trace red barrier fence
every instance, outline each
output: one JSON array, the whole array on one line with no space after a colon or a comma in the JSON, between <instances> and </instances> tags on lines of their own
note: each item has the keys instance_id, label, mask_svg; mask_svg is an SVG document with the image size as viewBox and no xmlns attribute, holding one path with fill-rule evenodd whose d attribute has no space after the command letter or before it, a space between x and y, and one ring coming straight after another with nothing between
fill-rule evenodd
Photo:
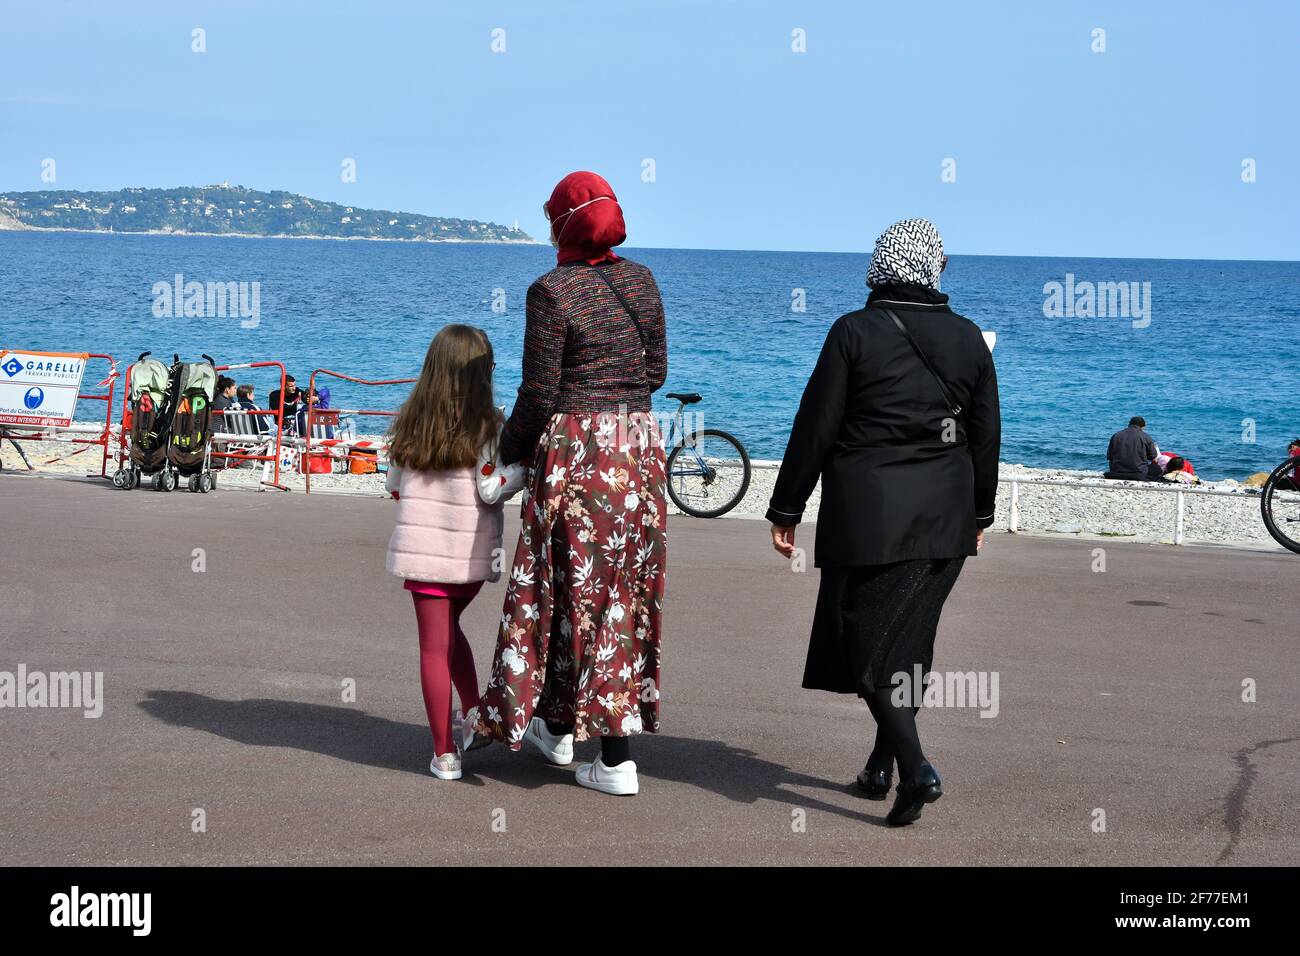
<instances>
[{"instance_id":1,"label":"red barrier fence","mask_svg":"<svg viewBox=\"0 0 1300 956\"><path fill-rule=\"evenodd\" d=\"M0 426L0 436L11 441L54 441L91 446L102 446L101 469L98 474L91 473L86 476L108 478L107 467L112 427L113 399L118 374L117 364L112 355L104 353L86 353L87 359L105 359L110 365L108 374L98 385L108 385L107 393L100 394L89 394L79 391L76 401L104 401L106 409L104 425L96 438L59 437L60 432L75 434L74 428L37 428L35 434L14 434L12 429L29 430L22 426ZM90 451L88 446L67 455L48 459L45 464L51 463Z\"/></svg>"},{"instance_id":2,"label":"red barrier fence","mask_svg":"<svg viewBox=\"0 0 1300 956\"><path fill-rule=\"evenodd\" d=\"M262 485L288 491L281 474L285 445L286 426L282 407L253 410L212 410L212 431L224 436L211 453L213 460L262 462L274 468L272 479L261 481ZM319 409L308 403L305 413L305 434L291 442L295 448L300 447L305 491L310 494L312 455L326 455L331 459L375 461L383 446L368 449L339 439L312 439L313 424L340 425L339 415L394 418L398 412L384 409ZM99 384L108 386L106 393L78 393L78 400L103 401L106 408L104 424L95 437L57 437L66 434L94 434L88 426L38 429L32 434L14 434L12 430L30 431L19 426L6 426L0 430L0 437L17 441L60 441L102 448L100 473L88 477L109 478L108 464L113 433L113 416L118 367L112 356L105 353L86 353L88 359L104 359L110 364L109 374ZM113 456L120 469L127 459L131 417L131 368L129 364L124 375L120 419ZM275 423L273 454L271 433L237 434L221 426L222 417L247 416L261 420L269 416ZM307 394L315 394L317 375L323 375L360 385L377 386L412 384L418 380L414 377L382 380L370 380L323 368L311 372ZM284 395L287 373L283 362L272 360L215 366L217 373L267 368L279 370L279 394ZM229 450L230 445L265 443L264 450ZM68 457L88 451L88 447L72 453Z\"/></svg>"},{"instance_id":3,"label":"red barrier fence","mask_svg":"<svg viewBox=\"0 0 1300 956\"><path fill-rule=\"evenodd\" d=\"M262 481L263 485L286 491L290 490L280 482L281 451L284 430L283 407L275 409L245 410L225 410L213 409L212 414L218 416L239 414L256 418L271 416L275 423L274 454L254 454L212 449L211 458L229 461L249 461L274 462L274 474L271 481ZM282 362L276 361L256 362L216 366L217 373L240 369L279 368L279 394L283 398L286 382L286 371ZM224 446L232 443L223 441ZM214 426L213 431L219 430Z\"/></svg>"},{"instance_id":4,"label":"red barrier fence","mask_svg":"<svg viewBox=\"0 0 1300 956\"><path fill-rule=\"evenodd\" d=\"M274 476L272 481L263 481L264 485L288 492L288 487L280 483L280 458L283 430L280 411L268 409L257 411L242 411L238 414L249 416L269 416L276 421L275 454L251 454L213 450L210 457L230 460L241 460L274 462ZM128 365L123 394L118 459L125 460L130 418L131 367ZM250 363L216 366L214 371L221 372L233 369L276 368L280 370L280 389L283 394L286 375L283 363L276 360ZM212 409L214 422L221 422L214 417L224 414L222 410ZM217 424L213 423L211 430L218 431Z\"/></svg>"},{"instance_id":5,"label":"red barrier fence","mask_svg":"<svg viewBox=\"0 0 1300 956\"><path fill-rule=\"evenodd\" d=\"M314 405L308 404L306 415L306 444L303 456L304 466L305 492L310 494L312 451L312 425L327 413L367 416L395 417L397 413L393 411L370 409L331 409L317 410ZM349 376L329 369L315 369L309 378L308 395L316 394L315 383L317 374L326 375L357 384L372 386L407 384L415 383L417 378L405 378L390 380L370 380ZM350 460L357 456L349 452L344 457Z\"/></svg>"}]
</instances>

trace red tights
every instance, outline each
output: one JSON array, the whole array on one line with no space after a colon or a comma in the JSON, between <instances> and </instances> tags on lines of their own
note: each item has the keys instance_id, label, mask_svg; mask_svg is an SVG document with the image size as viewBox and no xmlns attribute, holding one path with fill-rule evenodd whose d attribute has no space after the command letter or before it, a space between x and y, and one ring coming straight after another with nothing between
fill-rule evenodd
<instances>
[{"instance_id":1,"label":"red tights","mask_svg":"<svg viewBox=\"0 0 1300 956\"><path fill-rule=\"evenodd\" d=\"M434 739L435 754L440 755L456 752L452 731L452 689L453 683L464 710L477 706L480 700L473 655L459 622L462 613L473 597L439 597L412 592L419 633L421 681L427 716Z\"/></svg>"}]
</instances>

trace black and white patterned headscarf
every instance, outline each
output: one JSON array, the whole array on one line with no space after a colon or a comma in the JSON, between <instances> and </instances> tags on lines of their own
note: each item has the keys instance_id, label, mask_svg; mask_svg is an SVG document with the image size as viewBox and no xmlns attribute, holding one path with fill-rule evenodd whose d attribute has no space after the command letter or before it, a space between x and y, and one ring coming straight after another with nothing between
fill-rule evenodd
<instances>
[{"instance_id":1,"label":"black and white patterned headscarf","mask_svg":"<svg viewBox=\"0 0 1300 956\"><path fill-rule=\"evenodd\" d=\"M917 218L897 222L888 228L876 241L865 283L872 288L888 285L916 285L937 289L944 256L942 240L936 227L928 220Z\"/></svg>"}]
</instances>

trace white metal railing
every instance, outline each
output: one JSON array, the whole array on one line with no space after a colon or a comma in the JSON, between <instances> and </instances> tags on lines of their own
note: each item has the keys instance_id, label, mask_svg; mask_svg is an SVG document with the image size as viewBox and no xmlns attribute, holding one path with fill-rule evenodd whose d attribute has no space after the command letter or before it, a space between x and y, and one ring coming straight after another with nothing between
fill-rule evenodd
<instances>
[{"instance_id":1,"label":"white metal railing","mask_svg":"<svg viewBox=\"0 0 1300 956\"><path fill-rule=\"evenodd\" d=\"M1010 485L1010 501L1008 530L1014 533L1019 530L1019 485L1024 484L1061 487L1093 488L1105 491L1172 493L1177 497L1174 518L1174 544L1184 544L1185 496L1190 494L1258 499L1259 489L1242 488L1237 490L1214 488L1208 488L1161 482L1133 482L1113 479L1093 478L1054 478L999 475L999 485ZM751 464L754 469L779 469L781 462L776 460L754 460Z\"/></svg>"},{"instance_id":2,"label":"white metal railing","mask_svg":"<svg viewBox=\"0 0 1300 956\"><path fill-rule=\"evenodd\" d=\"M1174 518L1174 545L1184 544L1185 495L1192 494L1244 498L1259 497L1256 489L1237 490L1189 486L1156 482L1130 482L1119 480L1095 478L1051 478L1009 477L999 476L999 484L1010 484L1010 501L1008 530L1014 534L1019 528L1019 485L1026 484L1046 486L1092 488L1108 491L1171 493L1177 497Z\"/></svg>"}]
</instances>

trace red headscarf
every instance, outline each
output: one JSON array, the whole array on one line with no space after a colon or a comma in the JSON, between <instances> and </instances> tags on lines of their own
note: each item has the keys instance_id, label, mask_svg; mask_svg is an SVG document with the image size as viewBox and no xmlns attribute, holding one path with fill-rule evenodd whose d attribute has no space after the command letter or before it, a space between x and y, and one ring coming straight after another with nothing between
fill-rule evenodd
<instances>
[{"instance_id":1,"label":"red headscarf","mask_svg":"<svg viewBox=\"0 0 1300 956\"><path fill-rule=\"evenodd\" d=\"M591 172L582 171L569 174L558 183L546 205L554 236L558 243L557 264L585 261L592 265L620 260L610 249L626 240L626 231L622 212L612 189L603 177Z\"/></svg>"}]
</instances>

